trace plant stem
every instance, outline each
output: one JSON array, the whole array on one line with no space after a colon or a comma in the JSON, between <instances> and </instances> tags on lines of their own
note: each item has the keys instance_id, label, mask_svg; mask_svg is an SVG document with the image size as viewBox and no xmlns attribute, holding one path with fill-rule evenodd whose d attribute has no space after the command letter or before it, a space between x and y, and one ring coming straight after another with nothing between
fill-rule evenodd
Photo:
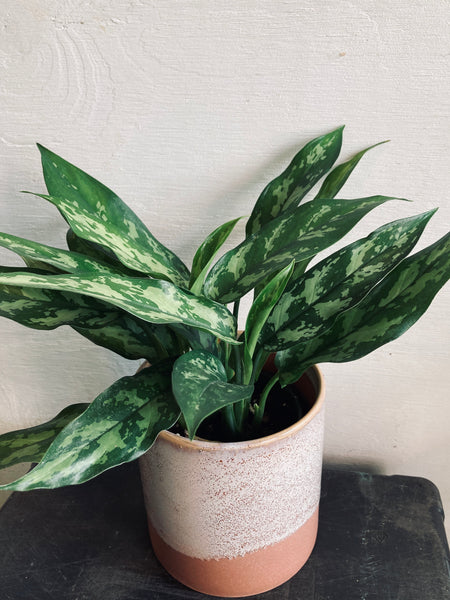
<instances>
[{"instance_id":1,"label":"plant stem","mask_svg":"<svg viewBox=\"0 0 450 600\"><path fill-rule=\"evenodd\" d=\"M236 422L235 414L233 409L233 405L229 405L225 407L224 406L223 412L227 424L231 432L234 437L236 436L238 430Z\"/></svg>"},{"instance_id":2,"label":"plant stem","mask_svg":"<svg viewBox=\"0 0 450 600\"><path fill-rule=\"evenodd\" d=\"M259 427L261 424L265 409L267 398L270 392L273 387L279 380L279 374L277 371L273 376L266 385L260 397L260 401L255 411L254 422L256 427Z\"/></svg>"},{"instance_id":3,"label":"plant stem","mask_svg":"<svg viewBox=\"0 0 450 600\"><path fill-rule=\"evenodd\" d=\"M253 369L250 383L253 383L258 380L260 374L266 362L269 355L269 352L268 352L262 348L260 348L257 353L254 361L253 362Z\"/></svg>"}]
</instances>

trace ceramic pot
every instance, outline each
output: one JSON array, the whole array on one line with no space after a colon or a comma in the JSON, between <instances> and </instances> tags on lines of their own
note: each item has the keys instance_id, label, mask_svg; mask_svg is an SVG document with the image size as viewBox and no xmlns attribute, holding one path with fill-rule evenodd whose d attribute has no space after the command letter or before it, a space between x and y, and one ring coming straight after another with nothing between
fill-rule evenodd
<instances>
[{"instance_id":1,"label":"ceramic pot","mask_svg":"<svg viewBox=\"0 0 450 600\"><path fill-rule=\"evenodd\" d=\"M233 597L249 596L269 590L287 581L303 566L313 549L317 532L322 461L324 384L319 370L314 366L295 384L309 404L309 411L300 421L276 434L250 441L227 443L193 440L165 431L160 433L154 445L139 461L151 539L156 556L169 573L188 587L210 595Z\"/></svg>"}]
</instances>

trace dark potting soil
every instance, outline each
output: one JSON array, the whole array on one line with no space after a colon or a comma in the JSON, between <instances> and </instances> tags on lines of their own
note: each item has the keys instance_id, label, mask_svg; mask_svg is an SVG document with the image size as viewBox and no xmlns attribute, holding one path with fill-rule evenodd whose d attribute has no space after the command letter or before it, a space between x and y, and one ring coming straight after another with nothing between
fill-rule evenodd
<instances>
[{"instance_id":1,"label":"dark potting soil","mask_svg":"<svg viewBox=\"0 0 450 600\"><path fill-rule=\"evenodd\" d=\"M310 407L307 401L294 385L283 388L277 383L272 389L267 399L263 420L260 427L256 429L252 426L252 414L245 425L243 433L238 436L233 436L226 426L223 415L219 412L205 419L197 431L197 437L206 440L221 442L227 442L244 441L272 435L289 427L298 421L309 411ZM263 373L256 384L252 402L257 403L261 392L272 375ZM182 435L186 434L177 423L170 431Z\"/></svg>"}]
</instances>

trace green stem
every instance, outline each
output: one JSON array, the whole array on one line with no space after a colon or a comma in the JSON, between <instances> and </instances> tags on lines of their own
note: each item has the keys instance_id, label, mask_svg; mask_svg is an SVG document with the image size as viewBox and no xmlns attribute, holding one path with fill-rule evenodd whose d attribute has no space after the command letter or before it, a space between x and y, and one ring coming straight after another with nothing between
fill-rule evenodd
<instances>
[{"instance_id":1,"label":"green stem","mask_svg":"<svg viewBox=\"0 0 450 600\"><path fill-rule=\"evenodd\" d=\"M238 430L236 422L235 413L234 415L233 405L229 405L225 407L224 406L223 412L227 425L231 432L234 438L236 436Z\"/></svg>"},{"instance_id":2,"label":"green stem","mask_svg":"<svg viewBox=\"0 0 450 600\"><path fill-rule=\"evenodd\" d=\"M262 348L260 348L257 352L255 360L253 362L253 369L251 377L250 383L255 383L258 379L261 372L265 364L270 353Z\"/></svg>"},{"instance_id":3,"label":"green stem","mask_svg":"<svg viewBox=\"0 0 450 600\"><path fill-rule=\"evenodd\" d=\"M255 411L254 422L256 427L259 427L261 424L265 409L267 398L271 390L274 386L279 380L279 374L277 371L273 376L266 385L262 393L261 394L259 403Z\"/></svg>"}]
</instances>

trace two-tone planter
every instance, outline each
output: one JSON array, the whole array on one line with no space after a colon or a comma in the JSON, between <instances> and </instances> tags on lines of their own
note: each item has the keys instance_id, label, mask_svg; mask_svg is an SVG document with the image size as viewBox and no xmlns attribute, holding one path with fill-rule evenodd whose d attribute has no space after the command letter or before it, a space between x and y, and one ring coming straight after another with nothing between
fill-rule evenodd
<instances>
[{"instance_id":1,"label":"two-tone planter","mask_svg":"<svg viewBox=\"0 0 450 600\"><path fill-rule=\"evenodd\" d=\"M255 440L233 443L212 442L188 439L166 431L161 433L152 448L139 460L152 543L156 556L169 573L185 585L207 594L232 597L251 595L269 590L288 580L303 566L313 549L317 532L322 460L324 385L320 371L314 366L296 384L310 407L302 419L279 433Z\"/></svg>"}]
</instances>

